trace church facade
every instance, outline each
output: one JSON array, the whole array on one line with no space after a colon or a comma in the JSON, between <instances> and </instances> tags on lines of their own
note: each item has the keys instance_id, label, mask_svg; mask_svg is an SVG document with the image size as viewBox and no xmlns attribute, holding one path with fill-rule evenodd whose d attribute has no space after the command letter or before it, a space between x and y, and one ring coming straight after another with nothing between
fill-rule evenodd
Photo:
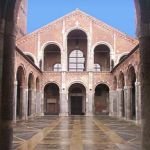
<instances>
[{"instance_id":1,"label":"church facade","mask_svg":"<svg viewBox=\"0 0 150 150\"><path fill-rule=\"evenodd\" d=\"M18 37L16 43L15 71L14 106L14 121L21 120L25 120L31 117L46 115L58 115L62 116L77 115L93 116L94 115L108 115L128 120L132 120L139 124L141 121L141 108L140 87L139 66L140 62L138 41L101 21L79 10L76 10L66 15L31 33L26 34L26 4L24 0L19 11L18 22Z\"/></svg>"}]
</instances>

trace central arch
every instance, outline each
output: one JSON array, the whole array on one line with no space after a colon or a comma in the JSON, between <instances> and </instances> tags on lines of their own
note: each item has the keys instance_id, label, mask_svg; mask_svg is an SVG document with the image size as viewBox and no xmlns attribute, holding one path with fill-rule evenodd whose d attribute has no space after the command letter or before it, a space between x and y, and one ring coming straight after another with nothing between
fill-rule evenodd
<instances>
[{"instance_id":1,"label":"central arch","mask_svg":"<svg viewBox=\"0 0 150 150\"><path fill-rule=\"evenodd\" d=\"M68 95L69 101L69 115L84 115L86 112L86 90L84 86L85 85L83 85L79 83L75 83L70 86L68 94L70 95Z\"/></svg>"},{"instance_id":2,"label":"central arch","mask_svg":"<svg viewBox=\"0 0 150 150\"><path fill-rule=\"evenodd\" d=\"M79 29L75 29L70 32L69 33L67 37L67 42L68 58L68 70L71 71L79 71L83 72L81 71L86 71L87 65L87 36L85 32Z\"/></svg>"}]
</instances>

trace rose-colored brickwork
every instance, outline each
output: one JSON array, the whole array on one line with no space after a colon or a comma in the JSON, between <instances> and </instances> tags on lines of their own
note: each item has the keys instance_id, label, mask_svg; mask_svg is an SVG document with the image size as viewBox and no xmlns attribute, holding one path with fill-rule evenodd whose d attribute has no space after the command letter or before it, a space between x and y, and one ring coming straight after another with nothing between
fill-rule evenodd
<instances>
[{"instance_id":1,"label":"rose-colored brickwork","mask_svg":"<svg viewBox=\"0 0 150 150\"><path fill-rule=\"evenodd\" d=\"M58 114L64 116L71 114L71 102L72 96L81 96L83 101L82 112L77 112L80 114L90 115L97 114L107 114L118 117L123 117L129 120L130 119L140 121L140 95L139 91L140 87L139 69L138 69L140 62L138 46L138 42L136 39L132 38L112 27L79 10L75 10L61 18L29 34L24 36L17 40L17 47L21 50L16 50L16 60L15 73L20 65L21 66L25 77L25 85L27 89L27 100L29 105L28 110L32 114L47 114L54 108L50 107L47 111L47 106L54 106L56 101L53 97L57 96L58 100L58 107L60 108ZM51 92L50 98L45 97L45 87L49 88L49 92L52 85L54 87L59 86L59 93L55 94L55 90ZM69 94L69 90L72 85L76 85L80 85L79 87L75 87L76 94L74 93ZM31 56L33 60L37 60L34 65L24 54ZM85 89L84 94L80 87L82 85ZM58 68L54 68L55 64L60 64ZM95 64L99 64L99 68L95 68ZM37 93L39 101L37 105ZM21 76L18 80L19 84Z\"/></svg>"}]
</instances>

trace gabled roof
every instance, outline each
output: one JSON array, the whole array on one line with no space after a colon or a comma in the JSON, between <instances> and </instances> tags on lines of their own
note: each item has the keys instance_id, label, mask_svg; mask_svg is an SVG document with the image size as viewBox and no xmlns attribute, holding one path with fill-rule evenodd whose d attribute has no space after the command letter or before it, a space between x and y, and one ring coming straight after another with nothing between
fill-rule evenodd
<instances>
[{"instance_id":1,"label":"gabled roof","mask_svg":"<svg viewBox=\"0 0 150 150\"><path fill-rule=\"evenodd\" d=\"M131 37L115 28L107 24L100 20L95 18L96 17L91 16L88 14L78 9L75 10L55 20L40 28L22 37L17 40L18 41L23 41L21 40L25 39L26 36L34 36L37 32L41 33L39 32L43 32L43 30L44 30L51 27L53 25L63 20L68 18L69 17L76 15L81 15L85 16L89 19L94 23L101 27L106 29L115 33L121 37L124 38L132 43L136 44L138 43L138 39L137 41L136 39Z\"/></svg>"}]
</instances>

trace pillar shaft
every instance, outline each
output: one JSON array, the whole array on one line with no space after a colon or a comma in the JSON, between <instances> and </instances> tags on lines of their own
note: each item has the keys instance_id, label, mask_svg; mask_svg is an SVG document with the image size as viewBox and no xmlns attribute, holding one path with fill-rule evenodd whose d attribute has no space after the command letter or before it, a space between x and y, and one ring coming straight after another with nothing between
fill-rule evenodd
<instances>
[{"instance_id":1,"label":"pillar shaft","mask_svg":"<svg viewBox=\"0 0 150 150\"><path fill-rule=\"evenodd\" d=\"M13 104L14 92L14 72L15 54L15 37L12 30L14 29L14 24L11 22L7 22L8 28L5 29L10 31L10 33L6 33L4 36L3 56L3 60L2 79L2 87L1 94L2 92L1 103L1 125L1 131L0 144L1 148L0 149L7 149L7 150L11 149L12 145L13 133L12 123L13 119L13 108L14 102ZM10 26L12 25L13 27Z\"/></svg>"},{"instance_id":2,"label":"pillar shaft","mask_svg":"<svg viewBox=\"0 0 150 150\"><path fill-rule=\"evenodd\" d=\"M62 91L60 94L60 116L68 116L68 103L67 96L65 92L66 91Z\"/></svg>"},{"instance_id":3,"label":"pillar shaft","mask_svg":"<svg viewBox=\"0 0 150 150\"><path fill-rule=\"evenodd\" d=\"M135 92L136 96L135 94L136 98L136 120L137 124L141 124L141 89L140 82L136 82L135 85Z\"/></svg>"}]
</instances>

